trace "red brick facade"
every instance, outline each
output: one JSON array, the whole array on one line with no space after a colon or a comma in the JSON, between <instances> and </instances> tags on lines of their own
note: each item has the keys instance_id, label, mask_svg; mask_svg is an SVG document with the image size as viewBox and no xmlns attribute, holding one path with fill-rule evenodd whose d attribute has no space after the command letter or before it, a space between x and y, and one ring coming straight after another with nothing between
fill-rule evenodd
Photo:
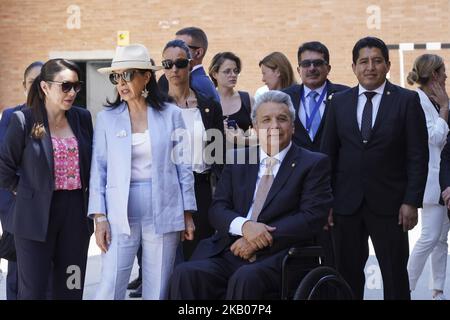
<instances>
[{"instance_id":1,"label":"red brick facade","mask_svg":"<svg viewBox=\"0 0 450 320\"><path fill-rule=\"evenodd\" d=\"M48 60L50 51L72 51L114 50L118 30L129 30L131 43L141 43L147 46L155 59L159 64L163 45L174 37L174 33L180 28L193 25L201 27L207 32L210 44L205 61L206 68L212 56L219 51L233 51L242 58L243 70L239 82L239 88L253 92L262 85L258 63L261 58L272 51L282 51L296 65L296 54L299 44L305 41L318 40L326 44L330 50L332 70L330 77L333 81L352 85L356 83L351 68L351 50L356 40L367 35L379 36L388 44L437 42L450 43L450 0L440 0L419 1L413 0L389 0L367 1L346 0L338 1L249 0L241 1L193 0L175 1L143 0L139 1L61 0L56 1L32 0L0 0L0 13L1 46L0 55L0 109L23 102L24 98L21 86L23 70L33 60ZM391 81L399 84L399 56L397 50L391 50ZM73 22L68 9L72 4L80 8L80 29L67 29L67 22ZM414 58L425 50L417 50L404 53L405 77L410 69ZM450 49L435 51L444 57L450 70ZM380 20L375 16L379 7ZM369 29L368 23L374 25L375 29Z\"/></svg>"}]
</instances>

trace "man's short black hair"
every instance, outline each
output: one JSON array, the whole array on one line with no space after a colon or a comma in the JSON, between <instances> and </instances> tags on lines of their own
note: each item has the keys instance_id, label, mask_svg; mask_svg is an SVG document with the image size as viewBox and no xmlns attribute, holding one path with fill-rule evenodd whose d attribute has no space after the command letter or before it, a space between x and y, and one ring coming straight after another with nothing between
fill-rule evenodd
<instances>
[{"instance_id":1,"label":"man's short black hair","mask_svg":"<svg viewBox=\"0 0 450 320\"><path fill-rule=\"evenodd\" d=\"M375 37L371 37L369 36L358 40L353 49L352 54L353 63L356 64L356 63L358 59L360 50L367 47L370 48L379 48L387 64L389 61L389 52L387 47L385 43L380 39Z\"/></svg>"},{"instance_id":2,"label":"man's short black hair","mask_svg":"<svg viewBox=\"0 0 450 320\"><path fill-rule=\"evenodd\" d=\"M186 27L176 32L176 35L186 35L190 36L193 40L195 44L205 49L205 51L207 50L208 46L208 40L206 35L204 31L201 29L197 27Z\"/></svg>"},{"instance_id":3,"label":"man's short black hair","mask_svg":"<svg viewBox=\"0 0 450 320\"><path fill-rule=\"evenodd\" d=\"M325 62L326 61L328 65L329 63L329 52L326 46L320 42L316 41L311 41L313 42L308 42L304 43L299 47L297 57L298 55L298 62L300 65L301 59L301 54L305 51L310 51L317 52L323 54Z\"/></svg>"}]
</instances>

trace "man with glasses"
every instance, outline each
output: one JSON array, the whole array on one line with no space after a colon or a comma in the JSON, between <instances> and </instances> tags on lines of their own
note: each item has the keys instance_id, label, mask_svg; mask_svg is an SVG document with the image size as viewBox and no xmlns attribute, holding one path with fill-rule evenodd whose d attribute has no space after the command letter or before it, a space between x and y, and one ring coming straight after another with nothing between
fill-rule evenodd
<instances>
[{"instance_id":1,"label":"man with glasses","mask_svg":"<svg viewBox=\"0 0 450 320\"><path fill-rule=\"evenodd\" d=\"M331 69L329 62L329 51L325 45L316 41L303 43L298 50L298 65L297 70L302 80L302 85L296 84L284 90L291 98L296 111L295 124L295 132L293 138L294 143L304 148L314 151L319 151L321 143L323 129L328 108L327 104L329 99L333 93L350 88L343 85L333 83L327 79L329 73ZM331 266L335 265L333 248L331 235L328 231L328 225L324 231L317 236L317 243L321 245L324 249L326 258L325 264Z\"/></svg>"},{"instance_id":2,"label":"man with glasses","mask_svg":"<svg viewBox=\"0 0 450 320\"><path fill-rule=\"evenodd\" d=\"M331 68L329 61L329 52L326 46L319 42L316 41L312 42L307 42L301 45L298 50L298 64L297 71L302 81L302 85L294 85L282 91L290 95L296 112L295 125L295 131L293 140L297 145L313 151L319 151L324 122L327 112L327 102L331 94L350 88L343 85L331 83L327 78Z\"/></svg>"},{"instance_id":3,"label":"man with glasses","mask_svg":"<svg viewBox=\"0 0 450 320\"><path fill-rule=\"evenodd\" d=\"M208 47L208 40L206 34L202 29L195 27L187 27L176 32L176 38L184 41L189 48L191 54L192 64L193 67L190 74L190 85L192 89L208 98L211 98L218 102L221 102L219 96L211 80L206 73L202 65L202 62ZM166 92L168 91L168 85L166 77L162 75L158 82L159 87Z\"/></svg>"}]
</instances>

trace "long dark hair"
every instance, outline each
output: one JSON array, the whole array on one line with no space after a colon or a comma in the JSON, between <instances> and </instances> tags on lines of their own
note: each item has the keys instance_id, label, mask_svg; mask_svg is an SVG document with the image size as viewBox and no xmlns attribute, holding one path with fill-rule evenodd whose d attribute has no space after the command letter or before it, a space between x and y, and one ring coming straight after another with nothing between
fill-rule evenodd
<instances>
[{"instance_id":1,"label":"long dark hair","mask_svg":"<svg viewBox=\"0 0 450 320\"><path fill-rule=\"evenodd\" d=\"M34 116L34 123L31 131L31 135L33 138L40 139L44 136L46 132L44 124L44 115L46 114L45 105L45 95L40 85L40 81L53 81L58 73L66 69L72 70L77 73L78 79L81 79L81 70L74 62L63 59L50 59L42 66L40 74L33 82L27 97L27 106L32 109Z\"/></svg>"},{"instance_id":2,"label":"long dark hair","mask_svg":"<svg viewBox=\"0 0 450 320\"><path fill-rule=\"evenodd\" d=\"M157 84L155 71L151 70L138 70L142 72L147 72L147 71L151 73L151 77L149 82L147 83L146 88L149 93L146 99L147 104L151 107L157 110L162 110L166 102L169 102L168 96L160 90ZM117 93L116 99L112 102L107 98L105 106L113 109L119 106L122 102L122 101L118 92ZM155 64L152 58L151 61L152 65L156 65Z\"/></svg>"}]
</instances>

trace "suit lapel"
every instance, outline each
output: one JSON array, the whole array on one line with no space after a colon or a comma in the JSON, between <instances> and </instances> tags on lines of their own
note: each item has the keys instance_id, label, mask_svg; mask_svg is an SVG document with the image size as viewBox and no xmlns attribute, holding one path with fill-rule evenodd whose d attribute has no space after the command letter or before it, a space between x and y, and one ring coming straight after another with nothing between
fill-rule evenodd
<instances>
[{"instance_id":1,"label":"suit lapel","mask_svg":"<svg viewBox=\"0 0 450 320\"><path fill-rule=\"evenodd\" d=\"M291 175L292 172L298 164L296 161L296 152L297 148L292 144L290 149L283 160L281 164L277 174L270 189L264 204L262 208L261 213L263 213L263 211L275 196L279 192L286 182Z\"/></svg>"},{"instance_id":2,"label":"suit lapel","mask_svg":"<svg viewBox=\"0 0 450 320\"><path fill-rule=\"evenodd\" d=\"M123 162L123 168L128 168L124 170L130 171L131 165L131 153L132 135L131 122L129 113L128 108L126 103L122 103L118 108L117 106L117 112L119 112L119 116L116 119L113 127L114 129L113 134L115 143L114 147L118 150L117 154L120 159L116 160Z\"/></svg>"},{"instance_id":3,"label":"suit lapel","mask_svg":"<svg viewBox=\"0 0 450 320\"><path fill-rule=\"evenodd\" d=\"M395 87L392 86L389 81L387 81L384 90L380 103L375 122L372 131L372 136L374 135L376 131L380 126L383 121L389 110L394 98L394 95Z\"/></svg>"},{"instance_id":4,"label":"suit lapel","mask_svg":"<svg viewBox=\"0 0 450 320\"><path fill-rule=\"evenodd\" d=\"M310 137L306 129L300 119L300 112L301 97L304 93L304 84L300 85L298 90L295 92L294 97L294 101L292 101L296 110L296 118L295 120L296 126L295 130L301 132L301 134L305 136L308 140L312 142Z\"/></svg>"},{"instance_id":5,"label":"suit lapel","mask_svg":"<svg viewBox=\"0 0 450 320\"><path fill-rule=\"evenodd\" d=\"M84 161L85 157L87 156L83 144L83 139L80 128L80 119L79 119L77 114L71 109L70 109L66 112L66 116L70 127L71 127L72 131L78 142L79 159L79 163L80 173L81 179L86 176L84 171L85 169L83 165L87 161ZM83 185L87 185L86 181L82 181Z\"/></svg>"},{"instance_id":6,"label":"suit lapel","mask_svg":"<svg viewBox=\"0 0 450 320\"><path fill-rule=\"evenodd\" d=\"M358 86L351 88L351 92L349 104L349 110L350 110L348 119L351 121L351 127L354 132L355 133L351 136L357 137L361 144L363 145L361 132L358 125L357 110L358 104L358 100L359 86Z\"/></svg>"},{"instance_id":7,"label":"suit lapel","mask_svg":"<svg viewBox=\"0 0 450 320\"><path fill-rule=\"evenodd\" d=\"M44 125L46 132L46 133L40 141L43 150L45 155L48 166L52 179L53 182L54 180L54 161L53 148L49 126L47 113L45 107L42 107L42 113Z\"/></svg>"},{"instance_id":8,"label":"suit lapel","mask_svg":"<svg viewBox=\"0 0 450 320\"><path fill-rule=\"evenodd\" d=\"M249 148L247 152L248 152L249 157L252 152L257 152L257 162L254 164L251 163L245 166L245 173L247 176L245 188L245 195L244 202L246 205L243 215L246 216L252 204L255 193L257 177L258 177L259 167L260 156L259 155L259 148Z\"/></svg>"}]
</instances>

